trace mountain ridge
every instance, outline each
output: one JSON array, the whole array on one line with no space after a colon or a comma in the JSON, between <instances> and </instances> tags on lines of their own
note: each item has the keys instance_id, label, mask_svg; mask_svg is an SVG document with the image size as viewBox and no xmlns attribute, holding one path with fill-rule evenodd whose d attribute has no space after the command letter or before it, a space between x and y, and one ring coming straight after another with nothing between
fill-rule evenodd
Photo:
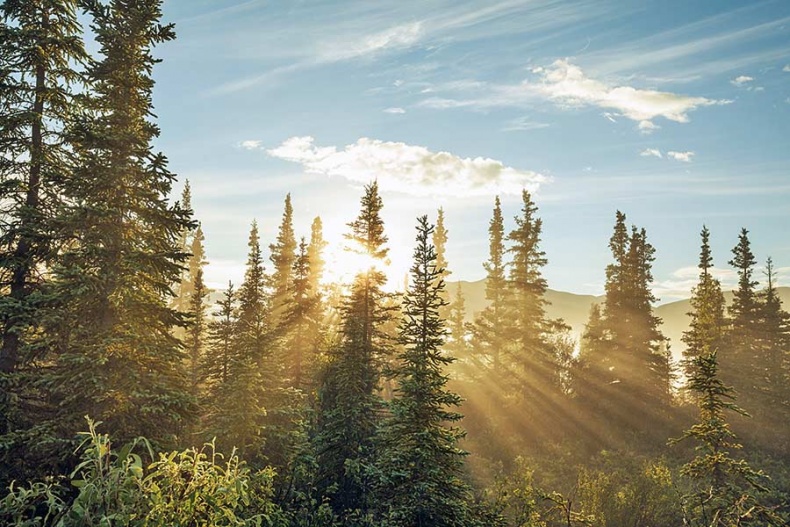
<instances>
[{"instance_id":1,"label":"mountain ridge","mask_svg":"<svg viewBox=\"0 0 790 527\"><path fill-rule=\"evenodd\" d=\"M593 304L604 302L604 296L586 295L548 289L545 296L547 301L546 312L550 319L562 318L571 328L573 335L578 339L583 331ZM690 299L682 299L655 306L653 311L662 321L660 329L670 342L671 350L675 359L679 359L685 347L681 340L683 332L687 330L689 323ZM460 282L466 305L466 321L471 322L474 318L475 314L483 310L488 304L485 295L485 278L477 281L447 281L447 288L451 302L455 297L458 283ZM785 309L790 303L790 287L778 287L777 292ZM724 291L725 299L729 306L733 297L733 291Z\"/></svg>"}]
</instances>

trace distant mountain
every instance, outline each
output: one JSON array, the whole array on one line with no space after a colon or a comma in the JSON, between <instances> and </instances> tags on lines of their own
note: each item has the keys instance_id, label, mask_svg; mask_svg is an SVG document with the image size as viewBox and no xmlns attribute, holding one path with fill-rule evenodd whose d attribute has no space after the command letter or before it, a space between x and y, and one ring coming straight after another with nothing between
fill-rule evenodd
<instances>
[{"instance_id":1,"label":"distant mountain","mask_svg":"<svg viewBox=\"0 0 790 527\"><path fill-rule=\"evenodd\" d=\"M584 330L592 305L603 301L603 296L581 295L549 289L546 294L546 299L551 303L547 307L547 315L551 318L562 318L572 328L572 332L578 338ZM654 311L662 320L661 330L670 340L672 353L678 359L685 347L680 340L683 332L687 330L689 322L689 318L687 314L691 308L688 298L658 306ZM485 279L473 282L461 281L461 289L465 298L467 321L472 321L475 314L483 310L488 304L485 295ZM790 287L779 287L777 291L786 309L790 306ZM447 287L451 302L454 297L457 289L457 282L448 282ZM724 294L728 303L732 302L733 294L729 291Z\"/></svg>"}]
</instances>

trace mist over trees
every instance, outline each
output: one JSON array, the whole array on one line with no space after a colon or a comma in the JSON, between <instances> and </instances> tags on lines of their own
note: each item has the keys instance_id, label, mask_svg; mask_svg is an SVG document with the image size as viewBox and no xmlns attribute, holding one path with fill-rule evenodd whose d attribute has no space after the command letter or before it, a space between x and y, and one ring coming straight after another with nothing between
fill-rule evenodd
<instances>
[{"instance_id":1,"label":"mist over trees","mask_svg":"<svg viewBox=\"0 0 790 527\"><path fill-rule=\"evenodd\" d=\"M205 280L206 239L187 181L179 198L172 194L178 179L152 145L159 133L152 107L156 47L175 38L174 26L161 23L161 0L6 0L0 8L0 481L0 523L7 525L180 525L537 527L690 525L703 527L787 525L790 515L790 319L780 300L773 261L767 258L764 286L759 289L748 230L740 231L729 261L739 281L730 306L715 275L709 228L702 226L698 284L693 288L682 360L676 364L655 312L652 269L657 256L646 229L628 223L625 212L614 211L603 303L593 306L583 333L576 338L563 320L549 317L542 220L533 195L524 189L516 216L506 219L499 196L494 198L484 262L486 307L471 313L460 282L454 283L447 247L460 239L440 208L416 219L410 275L400 291L388 289L385 271L390 245L378 182L370 181L345 229L345 248L360 264L347 285L328 280L323 219L313 217L309 233L294 230L300 196L286 193L275 240L262 240L260 224L251 218L243 281L213 292ZM77 12L83 10L97 51L87 54Z\"/></svg>"}]
</instances>

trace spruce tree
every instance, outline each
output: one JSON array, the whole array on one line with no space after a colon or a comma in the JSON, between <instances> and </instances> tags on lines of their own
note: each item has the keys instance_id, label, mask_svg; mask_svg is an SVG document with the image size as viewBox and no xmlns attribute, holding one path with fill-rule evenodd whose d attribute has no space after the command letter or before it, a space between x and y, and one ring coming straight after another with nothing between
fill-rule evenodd
<instances>
[{"instance_id":1,"label":"spruce tree","mask_svg":"<svg viewBox=\"0 0 790 527\"><path fill-rule=\"evenodd\" d=\"M202 379L202 369L205 339L206 321L206 309L205 300L209 293L203 278L203 266L205 266L202 229L199 224L193 237L189 267L189 273L192 280L189 307L188 312L191 324L188 329L186 337L186 343L189 359L190 384L193 395L197 396Z\"/></svg>"},{"instance_id":2,"label":"spruce tree","mask_svg":"<svg viewBox=\"0 0 790 527\"><path fill-rule=\"evenodd\" d=\"M18 397L20 391L29 389L29 383L18 378L15 373L19 366L48 352L47 343L32 340L40 321L40 291L46 267L51 264L63 240L52 213L62 205L63 188L73 172L72 139L68 131L80 109L77 93L82 82L81 73L77 70L87 59L82 40L82 30L76 15L76 0L5 0L0 7L0 193L2 200L0 207L0 436L17 428L26 428L33 409L16 407L18 403L39 397Z\"/></svg>"},{"instance_id":3,"label":"spruce tree","mask_svg":"<svg viewBox=\"0 0 790 527\"><path fill-rule=\"evenodd\" d=\"M712 276L711 271L713 264L709 242L710 233L707 227L703 227L701 234L702 241L699 264L700 274L698 283L692 291L689 329L683 333L682 340L687 347L683 353L684 361L683 366L687 380L694 376L695 359L703 350L720 351L724 354L725 334L726 330L725 301L719 280Z\"/></svg>"},{"instance_id":4,"label":"spruce tree","mask_svg":"<svg viewBox=\"0 0 790 527\"><path fill-rule=\"evenodd\" d=\"M522 191L522 214L515 218L516 227L509 233L508 238L512 243L508 251L512 256L507 284L509 294L507 300L508 324L498 330L505 332L511 344L509 362L511 385L523 397L533 401L535 397L544 398L559 388L559 373L556 358L548 341L549 325L545 312L547 283L542 274L542 268L548 263L545 254L540 248L542 221L537 215L537 208L527 190Z\"/></svg>"},{"instance_id":5,"label":"spruce tree","mask_svg":"<svg viewBox=\"0 0 790 527\"><path fill-rule=\"evenodd\" d=\"M448 268L448 263L446 257L446 246L448 238L448 232L444 224L444 210L440 207L437 213L437 219L435 228L433 232L433 244L436 249L437 257L437 267L440 271L439 275L439 279L446 281L451 272ZM449 306L447 292L443 291L445 305L440 308L440 314L443 319L447 319L449 315Z\"/></svg>"},{"instance_id":6,"label":"spruce tree","mask_svg":"<svg viewBox=\"0 0 790 527\"><path fill-rule=\"evenodd\" d=\"M182 269L179 279L175 285L175 295L171 303L171 307L182 313L187 313L191 302L193 286L195 279L194 268L195 270L195 262L203 262L204 258L204 253L196 255L193 250L194 246L194 239L197 233L195 226L188 226L181 230L179 237L178 245L184 254L191 254L188 260L188 265ZM192 215L192 209L191 186L187 179L183 188L179 204L182 209Z\"/></svg>"},{"instance_id":7,"label":"spruce tree","mask_svg":"<svg viewBox=\"0 0 790 527\"><path fill-rule=\"evenodd\" d=\"M721 354L721 376L724 381L733 385L741 400L741 405L750 412L754 412L757 401L757 392L762 381L759 377L759 362L763 359L757 355L756 334L759 318L759 304L756 290L757 282L753 277L756 260L752 251L747 229L741 229L737 244L732 250L733 257L728 263L737 270L738 284L734 292L734 299L729 308L730 322L729 342L727 352Z\"/></svg>"},{"instance_id":8,"label":"spruce tree","mask_svg":"<svg viewBox=\"0 0 790 527\"><path fill-rule=\"evenodd\" d=\"M359 215L349 226L351 231L347 236L352 249L360 252L370 259L371 267L356 276L342 308L342 340L336 348L331 350L329 360L323 373L319 393L316 451L318 463L318 485L324 492L333 491L330 501L333 510L348 522L361 521L369 516L371 504L370 485L371 477L369 468L373 458L373 439L378 423L382 401L376 393L380 378L380 364L387 348L382 327L390 317L384 306L385 295L381 288L387 278L374 262L382 262L387 256L386 238L380 214L382 203L376 182L366 186Z\"/></svg>"},{"instance_id":9,"label":"spruce tree","mask_svg":"<svg viewBox=\"0 0 790 527\"><path fill-rule=\"evenodd\" d=\"M293 226L293 211L290 192L285 199L283 216L278 232L276 243L269 245L270 253L270 260L273 266L270 281L272 293L272 313L274 318L273 323L277 324L281 322L287 305L289 301L292 284L293 267L296 256L297 243L295 237Z\"/></svg>"},{"instance_id":10,"label":"spruce tree","mask_svg":"<svg viewBox=\"0 0 790 527\"><path fill-rule=\"evenodd\" d=\"M292 387L307 392L311 390L321 339L321 309L319 296L311 287L311 264L306 240L302 238L300 242L293 268L293 278L292 297L290 303L287 307L284 322L288 329L289 336L284 347L286 356L286 374Z\"/></svg>"},{"instance_id":11,"label":"spruce tree","mask_svg":"<svg viewBox=\"0 0 790 527\"><path fill-rule=\"evenodd\" d=\"M381 430L379 471L381 479L377 492L377 503L381 524L394 527L431 526L448 526L460 527L468 525L468 510L469 490L462 478L464 452L458 448L458 443L465 433L451 424L462 418L454 409L462 403L460 397L445 388L448 378L444 370L454 359L441 351L445 333L444 322L439 315L439 309L445 304L442 293L444 288L434 246L430 242L433 229L424 215L418 219L416 245L411 273L411 284L403 302L404 319L400 328L400 340L403 347L394 374L398 383L391 407L392 414Z\"/></svg>"},{"instance_id":12,"label":"spruce tree","mask_svg":"<svg viewBox=\"0 0 790 527\"><path fill-rule=\"evenodd\" d=\"M451 356L460 361L469 361L469 344L467 338L468 329L465 321L466 317L466 311L465 298L460 280L456 285L456 290L452 301L449 305L449 315L446 321L448 333L446 341L444 346Z\"/></svg>"},{"instance_id":13,"label":"spruce tree","mask_svg":"<svg viewBox=\"0 0 790 527\"><path fill-rule=\"evenodd\" d=\"M309 284L310 288L313 292L318 293L322 284L323 276L323 272L325 264L323 252L327 245L323 237L323 229L321 217L315 217L311 225L311 236L307 251L310 271L309 278Z\"/></svg>"},{"instance_id":14,"label":"spruce tree","mask_svg":"<svg viewBox=\"0 0 790 527\"><path fill-rule=\"evenodd\" d=\"M758 424L756 428L768 442L768 446L783 454L790 452L790 377L790 315L783 309L776 285L776 272L771 258L768 257L764 273L766 278L765 288L757 293L758 311L758 318L754 333L757 359L756 368L756 389L757 399L754 410Z\"/></svg>"},{"instance_id":15,"label":"spruce tree","mask_svg":"<svg viewBox=\"0 0 790 527\"><path fill-rule=\"evenodd\" d=\"M216 383L213 389L214 406L208 420L208 437L216 436L222 450L237 448L241 457L256 465L263 462L264 435L265 421L272 390L277 374L272 368L271 354L272 348L271 336L272 332L268 322L269 300L265 291L266 277L261 250L257 223L253 222L250 232L248 244L249 248L244 279L236 296L237 304L232 337L230 341L231 355L227 361L227 372L224 382ZM224 324L218 327L214 342L223 352L228 343L224 334L227 314L220 321ZM231 303L232 293L228 292L223 310Z\"/></svg>"},{"instance_id":16,"label":"spruce tree","mask_svg":"<svg viewBox=\"0 0 790 527\"><path fill-rule=\"evenodd\" d=\"M486 298L489 304L475 320L473 330L475 345L479 352L484 354L487 365L495 376L501 372L501 359L504 352L505 342L501 334L501 330L505 325L507 286L505 271L504 224L501 207L500 199L496 196L492 219L489 224L489 260L483 264L486 271Z\"/></svg>"},{"instance_id":17,"label":"spruce tree","mask_svg":"<svg viewBox=\"0 0 790 527\"><path fill-rule=\"evenodd\" d=\"M735 397L733 389L722 382L718 375L717 351L705 347L691 359L693 364L687 386L694 393L699 409L699 421L674 442L689 438L697 441L697 456L681 468L681 473L692 481L693 492L684 497L685 520L691 525L702 527L727 527L751 525L780 525L781 520L758 501L759 493L766 490L763 485L767 479L762 472L754 471L745 460L732 458L732 451L742 448L726 421L726 411L748 416L734 401Z\"/></svg>"},{"instance_id":18,"label":"spruce tree","mask_svg":"<svg viewBox=\"0 0 790 527\"><path fill-rule=\"evenodd\" d=\"M222 298L216 302L217 309L213 314L212 318L207 325L207 352L204 356L202 374L210 393L208 397L211 398L217 386L224 385L229 379L231 363L234 359L234 339L236 327L236 293L230 281L225 291Z\"/></svg>"},{"instance_id":19,"label":"spruce tree","mask_svg":"<svg viewBox=\"0 0 790 527\"><path fill-rule=\"evenodd\" d=\"M54 439L72 441L87 414L100 421L121 442L144 434L155 441L172 445L196 414L195 400L189 393L183 345L172 334L174 328L185 324L185 317L168 307L172 285L177 280L186 256L177 245L179 233L193 226L189 212L168 202L175 176L168 171L165 155L153 151L152 142L160 132L151 119L152 69L156 62L151 50L158 44L174 39L173 26L160 24L160 2L156 0L113 0L107 4L86 1L101 59L91 64L86 74L92 91L84 97L86 113L72 129L79 165L64 191L69 203L58 219L71 237L53 270L52 296L56 306L45 318L57 356L39 383L48 392L53 411L45 427Z\"/></svg>"},{"instance_id":20,"label":"spruce tree","mask_svg":"<svg viewBox=\"0 0 790 527\"><path fill-rule=\"evenodd\" d=\"M592 370L585 374L587 394L583 402L592 404L617 432L633 432L647 429L643 425L648 421L654 424L666 418L671 398L671 386L674 374L665 340L659 329L660 319L653 314L652 306L656 299L651 290L654 249L647 239L646 230L632 226L629 234L624 213L617 211L614 230L609 245L614 260L606 269L605 297L600 319L591 327L583 362Z\"/></svg>"}]
</instances>

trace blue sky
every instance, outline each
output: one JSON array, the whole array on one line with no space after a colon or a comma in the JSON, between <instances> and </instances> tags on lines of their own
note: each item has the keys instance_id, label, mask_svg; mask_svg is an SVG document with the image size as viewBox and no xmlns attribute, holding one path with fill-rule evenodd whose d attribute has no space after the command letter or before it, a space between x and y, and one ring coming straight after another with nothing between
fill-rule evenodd
<instances>
[{"instance_id":1,"label":"blue sky","mask_svg":"<svg viewBox=\"0 0 790 527\"><path fill-rule=\"evenodd\" d=\"M748 227L758 260L772 256L785 286L790 281L790 2L674 1L465 1L445 0L315 1L165 0L165 22L175 22L178 39L157 49L155 107L163 133L157 145L169 156L172 170L192 182L196 215L204 227L209 264L206 277L214 285L241 280L249 223L256 217L266 244L274 239L286 192L292 192L297 233L308 235L312 217L321 215L330 241L338 242L356 213L363 183L376 178L383 190L384 217L392 251L393 277L402 276L409 262L416 216L444 207L450 235L447 254L454 279L482 279L487 255L487 228L495 194L501 195L508 229L519 207L522 186L533 190L544 222L543 247L550 262L544 272L552 289L601 294L615 210L623 210L631 223L645 228L656 251L655 290L664 301L686 296L695 279L700 230L704 222L711 229L715 262L725 283L733 280L726 264L740 228Z\"/></svg>"}]
</instances>

